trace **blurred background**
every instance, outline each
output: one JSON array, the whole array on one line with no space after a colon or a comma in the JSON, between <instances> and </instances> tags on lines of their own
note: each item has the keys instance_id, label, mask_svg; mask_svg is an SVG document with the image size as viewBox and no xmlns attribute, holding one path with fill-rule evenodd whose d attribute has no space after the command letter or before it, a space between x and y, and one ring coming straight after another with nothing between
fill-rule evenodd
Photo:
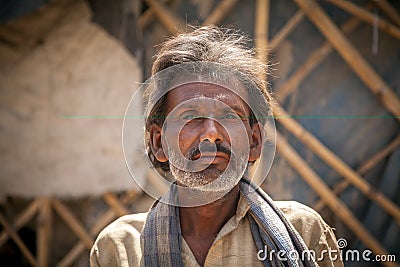
<instances>
[{"instance_id":1,"label":"blurred background","mask_svg":"<svg viewBox=\"0 0 400 267\"><path fill-rule=\"evenodd\" d=\"M15 1L1 0L0 6L0 266L88 266L89 251L99 231L116 218L127 213L144 212L154 200L141 191L130 176L124 161L121 142L121 131L124 112L136 89L149 75L157 44L174 34L192 30L187 24L196 26L214 24L237 29L251 38L259 59L270 64L271 75L264 74L278 103L274 110L278 135L276 156L271 170L262 187L276 200L295 200L310 206L320 212L327 223L334 227L336 236L346 242L341 245L342 251L371 249L375 255L394 255L397 261L374 262L348 261L345 266L397 266L400 258L400 143L399 129L400 105L400 1L378 0L326 0L115 0L28 0ZM144 171L140 179L160 191L165 190L149 172ZM145 171L147 163L138 160L134 164Z\"/></svg>"}]
</instances>

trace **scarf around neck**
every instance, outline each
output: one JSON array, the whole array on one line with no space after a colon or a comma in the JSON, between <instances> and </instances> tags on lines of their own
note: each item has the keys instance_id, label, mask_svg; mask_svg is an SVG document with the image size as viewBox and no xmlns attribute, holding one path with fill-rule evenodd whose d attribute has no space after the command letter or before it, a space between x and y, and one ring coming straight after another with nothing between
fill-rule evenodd
<instances>
[{"instance_id":1,"label":"scarf around neck","mask_svg":"<svg viewBox=\"0 0 400 267\"><path fill-rule=\"evenodd\" d=\"M242 178L239 183L239 187L241 192L250 205L249 212L250 227L254 241L258 250L263 250L265 254L272 251L279 252L285 255L285 261L278 260L277 253L271 253L263 262L264 266L317 266L315 260L311 257L303 240L293 226L287 219L279 208L275 205L273 201L262 189L258 188L246 179ZM141 234L141 243L143 254L144 266L174 266L178 267L183 266L181 255L182 236L181 232L179 214L179 207L166 204L158 200L152 207L149 212ZM264 251L266 247L268 251Z\"/></svg>"}]
</instances>

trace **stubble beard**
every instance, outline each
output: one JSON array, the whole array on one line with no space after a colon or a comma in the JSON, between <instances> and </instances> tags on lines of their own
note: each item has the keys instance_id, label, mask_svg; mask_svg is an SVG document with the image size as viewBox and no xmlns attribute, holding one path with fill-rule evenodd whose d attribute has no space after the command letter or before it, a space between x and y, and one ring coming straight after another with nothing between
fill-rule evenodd
<instances>
[{"instance_id":1,"label":"stubble beard","mask_svg":"<svg viewBox=\"0 0 400 267\"><path fill-rule=\"evenodd\" d=\"M234 187L243 175L245 169L247 164L244 155L235 156L231 155L232 164L230 168L222 172L212 165L201 171L196 172L192 172L180 169L174 165L170 163L170 169L172 174L176 180L179 185L197 190L206 193L210 193L215 192L217 195L223 192L227 193Z\"/></svg>"}]
</instances>

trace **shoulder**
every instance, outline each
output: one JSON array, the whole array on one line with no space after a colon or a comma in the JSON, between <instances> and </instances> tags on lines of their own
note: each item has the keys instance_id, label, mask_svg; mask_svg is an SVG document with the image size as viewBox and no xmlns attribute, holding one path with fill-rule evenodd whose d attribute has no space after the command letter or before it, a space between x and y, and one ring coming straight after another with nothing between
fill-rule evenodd
<instances>
[{"instance_id":1,"label":"shoulder","mask_svg":"<svg viewBox=\"0 0 400 267\"><path fill-rule=\"evenodd\" d=\"M275 202L303 239L308 248L314 252L319 266L336 267L342 267L343 263L338 256L340 250L337 245L337 241L332 228L328 225L325 222L318 212L307 206L295 201L275 201ZM331 259L327 252L332 252L333 258Z\"/></svg>"},{"instance_id":2,"label":"shoulder","mask_svg":"<svg viewBox=\"0 0 400 267\"><path fill-rule=\"evenodd\" d=\"M305 223L306 222L314 221L320 223L325 223L319 213L307 206L296 201L273 201L292 223L301 224Z\"/></svg>"},{"instance_id":3,"label":"shoulder","mask_svg":"<svg viewBox=\"0 0 400 267\"><path fill-rule=\"evenodd\" d=\"M104 235L108 233L113 233L123 231L127 231L140 232L145 222L147 217L147 213L138 213L136 214L131 214L123 216L119 218L110 224L105 228L102 231L100 235Z\"/></svg>"},{"instance_id":4,"label":"shoulder","mask_svg":"<svg viewBox=\"0 0 400 267\"><path fill-rule=\"evenodd\" d=\"M327 225L318 212L307 206L298 202L294 201L275 201L276 204L295 228L302 237L305 242L309 248L313 248L317 245L321 238L331 231L331 228Z\"/></svg>"},{"instance_id":5,"label":"shoulder","mask_svg":"<svg viewBox=\"0 0 400 267\"><path fill-rule=\"evenodd\" d=\"M101 231L96 240L96 244L97 243L111 239L116 241L120 238L122 242L125 239L139 238L141 229L147 217L147 213L139 213L137 214L131 214L123 216L119 218L110 224Z\"/></svg>"},{"instance_id":6,"label":"shoulder","mask_svg":"<svg viewBox=\"0 0 400 267\"><path fill-rule=\"evenodd\" d=\"M113 222L101 231L96 240L91 250L90 257L90 262L91 266L136 266L140 261L141 256L140 237L140 231L147 217L147 213L139 213L137 214L132 214L123 216Z\"/></svg>"}]
</instances>

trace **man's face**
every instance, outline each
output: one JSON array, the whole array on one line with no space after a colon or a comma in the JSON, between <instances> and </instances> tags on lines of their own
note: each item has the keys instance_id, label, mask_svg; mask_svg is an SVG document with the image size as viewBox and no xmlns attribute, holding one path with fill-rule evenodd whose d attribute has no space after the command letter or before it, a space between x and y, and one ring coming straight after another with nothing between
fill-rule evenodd
<instances>
[{"instance_id":1,"label":"man's face","mask_svg":"<svg viewBox=\"0 0 400 267\"><path fill-rule=\"evenodd\" d=\"M203 186L218 179L216 190L222 189L232 180L242 175L247 162L256 160L260 153L261 136L259 126L255 124L251 126L249 118L251 113L247 104L237 95L228 89L214 84L198 82L182 85L171 90L167 95L166 104L167 118L162 129L152 127L153 132L151 140L161 146L157 148L160 153L154 153L158 161L169 161L171 171L178 183L184 186L193 187ZM227 175L221 176L227 170ZM154 134L155 129L158 134Z\"/></svg>"}]
</instances>

